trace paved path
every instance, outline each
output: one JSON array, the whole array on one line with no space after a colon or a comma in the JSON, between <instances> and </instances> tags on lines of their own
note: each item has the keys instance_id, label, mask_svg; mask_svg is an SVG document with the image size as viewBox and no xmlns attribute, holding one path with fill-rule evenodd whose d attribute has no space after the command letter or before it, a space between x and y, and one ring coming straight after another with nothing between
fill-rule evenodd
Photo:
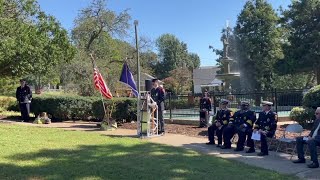
<instances>
[{"instance_id":1,"label":"paved path","mask_svg":"<svg viewBox=\"0 0 320 180\"><path fill-rule=\"evenodd\" d=\"M234 152L233 150L222 150L213 146L205 145L206 140L205 138L191 137L183 135L173 134L167 134L164 136L147 139L147 141L168 145L190 149L194 150L198 152L223 158L242 162L251 165L267 169L276 171L284 174L288 174L295 175L303 179L314 180L320 180L320 169L311 169L307 168L305 164L293 164L290 160L290 155L281 153L270 152L270 155L265 157L260 157L255 154L250 154ZM23 123L8 121L0 120L0 122L42 127L59 128L67 130L95 131L104 134L112 136L131 137L136 137L136 130L120 129L113 131L99 131L95 123L85 122L80 122L75 123L71 122L57 123L53 123L49 125L40 125Z\"/></svg>"}]
</instances>

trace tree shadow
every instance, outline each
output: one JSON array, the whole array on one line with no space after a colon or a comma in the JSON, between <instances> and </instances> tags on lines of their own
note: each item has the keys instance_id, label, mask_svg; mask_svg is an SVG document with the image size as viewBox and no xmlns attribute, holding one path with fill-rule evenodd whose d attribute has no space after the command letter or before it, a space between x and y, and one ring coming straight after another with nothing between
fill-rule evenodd
<instances>
[{"instance_id":1,"label":"tree shadow","mask_svg":"<svg viewBox=\"0 0 320 180\"><path fill-rule=\"evenodd\" d=\"M233 179L236 172L238 179L245 179L256 176L249 175L241 172L250 169L251 174L258 173L261 177L259 178L274 179L284 178L280 175L269 171L261 170L256 170L251 167L244 165L239 166L239 164L210 156L205 156L189 150L179 148L144 142L143 141L138 143L129 141L127 144L120 144L115 141L110 142L103 145L82 145L75 149L43 149L38 152L28 154L22 153L7 157L5 158L10 162L15 163L0 163L0 175L1 179L85 179L89 178L96 179L108 179L112 180L125 179L179 179ZM226 173L225 167L228 167L228 173ZM120 139L116 137L114 140Z\"/></svg>"}]
</instances>

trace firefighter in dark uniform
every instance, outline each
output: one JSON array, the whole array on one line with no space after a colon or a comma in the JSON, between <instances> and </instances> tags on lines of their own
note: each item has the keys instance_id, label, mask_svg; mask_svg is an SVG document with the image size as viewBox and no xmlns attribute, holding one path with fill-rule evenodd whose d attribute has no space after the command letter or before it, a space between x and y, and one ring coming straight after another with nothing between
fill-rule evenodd
<instances>
[{"instance_id":1,"label":"firefighter in dark uniform","mask_svg":"<svg viewBox=\"0 0 320 180\"><path fill-rule=\"evenodd\" d=\"M232 116L232 111L227 108L229 101L224 99L221 99L220 104L220 108L217 112L215 118L215 120L212 125L208 128L208 134L209 142L205 144L210 145L216 144L215 143L214 138L215 132L218 139L218 143L217 147L221 147L222 145L222 140L223 132L224 128L228 125L230 117Z\"/></svg>"},{"instance_id":2,"label":"firefighter in dark uniform","mask_svg":"<svg viewBox=\"0 0 320 180\"><path fill-rule=\"evenodd\" d=\"M158 133L160 134L164 134L165 132L165 130L164 125L165 125L164 121L164 117L165 103L164 105L165 97L165 93L164 88L162 88L159 84L159 80L157 79L153 79L152 81L153 87L151 90L151 96L153 100L157 103L158 109Z\"/></svg>"},{"instance_id":3,"label":"firefighter in dark uniform","mask_svg":"<svg viewBox=\"0 0 320 180\"><path fill-rule=\"evenodd\" d=\"M255 133L257 130L261 135L261 152L257 154L259 155L257 156L264 156L268 155L268 149L267 138L272 138L274 135L277 127L277 123L276 116L277 116L275 112L271 111L271 107L273 104L272 102L264 101L262 101L262 109L263 111L259 113L259 116L256 122L255 121L254 129Z\"/></svg>"},{"instance_id":4,"label":"firefighter in dark uniform","mask_svg":"<svg viewBox=\"0 0 320 180\"><path fill-rule=\"evenodd\" d=\"M16 98L19 104L20 109L21 113L22 121L29 122L30 118L29 116L30 112L30 107L32 96L32 91L31 91L29 86L27 84L26 86L26 81L22 79L21 81L20 79L20 85L22 85L18 87L16 91Z\"/></svg>"},{"instance_id":5,"label":"firefighter in dark uniform","mask_svg":"<svg viewBox=\"0 0 320 180\"><path fill-rule=\"evenodd\" d=\"M208 93L209 92L205 91L203 96L200 100L200 125L199 127L201 128L206 127L208 126L209 112L211 111L212 107L210 98L208 97Z\"/></svg>"},{"instance_id":6,"label":"firefighter in dark uniform","mask_svg":"<svg viewBox=\"0 0 320 180\"><path fill-rule=\"evenodd\" d=\"M239 138L238 137L237 147L234 151L243 151L246 140L247 140L247 145L250 149L245 153L251 153L255 152L253 140L251 138L253 130L253 124L256 120L256 116L254 111L249 110L249 103L245 101L241 101L241 108L239 111L235 112L233 116L230 120L228 127L224 130L224 141L225 145L221 148L226 149L230 149L231 147L231 139L235 133L237 133Z\"/></svg>"}]
</instances>

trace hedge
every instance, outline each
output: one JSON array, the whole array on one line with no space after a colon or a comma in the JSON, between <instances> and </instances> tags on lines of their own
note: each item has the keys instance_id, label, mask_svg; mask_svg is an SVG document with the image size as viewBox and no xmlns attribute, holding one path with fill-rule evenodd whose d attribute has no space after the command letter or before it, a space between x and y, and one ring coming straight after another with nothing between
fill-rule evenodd
<instances>
[{"instance_id":1,"label":"hedge","mask_svg":"<svg viewBox=\"0 0 320 180\"><path fill-rule=\"evenodd\" d=\"M104 116L103 106L100 98L96 97L87 97L79 96L63 95L59 96L49 95L34 95L31 106L31 112L35 114L36 116L42 112L46 112L51 116L53 123L54 121L73 120L102 120ZM117 121L121 121L125 120L129 121L136 120L136 99L128 98L115 98L112 100L104 100L106 107L110 108L114 105L112 116L113 119ZM1 107L6 110L19 110L15 98L7 97L0 97L0 103Z\"/></svg>"},{"instance_id":2,"label":"hedge","mask_svg":"<svg viewBox=\"0 0 320 180\"><path fill-rule=\"evenodd\" d=\"M289 115L290 119L297 122L304 127L304 128L309 129L312 127L312 123L315 118L314 114L314 110L310 108L304 108L296 107L292 109Z\"/></svg>"},{"instance_id":3,"label":"hedge","mask_svg":"<svg viewBox=\"0 0 320 180\"><path fill-rule=\"evenodd\" d=\"M316 109L318 107L320 107L320 85L319 85L317 86L316 86L312 88L304 95L303 100L303 106L306 107Z\"/></svg>"},{"instance_id":4,"label":"hedge","mask_svg":"<svg viewBox=\"0 0 320 180\"><path fill-rule=\"evenodd\" d=\"M15 109L13 107L17 106L17 102L16 98L12 97L4 96L0 96L0 111L7 110Z\"/></svg>"}]
</instances>

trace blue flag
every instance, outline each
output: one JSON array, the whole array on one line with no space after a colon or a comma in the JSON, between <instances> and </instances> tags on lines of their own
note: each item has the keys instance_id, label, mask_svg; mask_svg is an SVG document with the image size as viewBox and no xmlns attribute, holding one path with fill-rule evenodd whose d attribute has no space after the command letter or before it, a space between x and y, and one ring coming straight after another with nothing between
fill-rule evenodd
<instances>
[{"instance_id":1,"label":"blue flag","mask_svg":"<svg viewBox=\"0 0 320 180\"><path fill-rule=\"evenodd\" d=\"M122 70L121 77L120 76L120 81L126 84L131 87L132 90L134 95L137 97L138 97L138 94L137 87L132 74L127 64L128 63L124 63Z\"/></svg>"}]
</instances>

